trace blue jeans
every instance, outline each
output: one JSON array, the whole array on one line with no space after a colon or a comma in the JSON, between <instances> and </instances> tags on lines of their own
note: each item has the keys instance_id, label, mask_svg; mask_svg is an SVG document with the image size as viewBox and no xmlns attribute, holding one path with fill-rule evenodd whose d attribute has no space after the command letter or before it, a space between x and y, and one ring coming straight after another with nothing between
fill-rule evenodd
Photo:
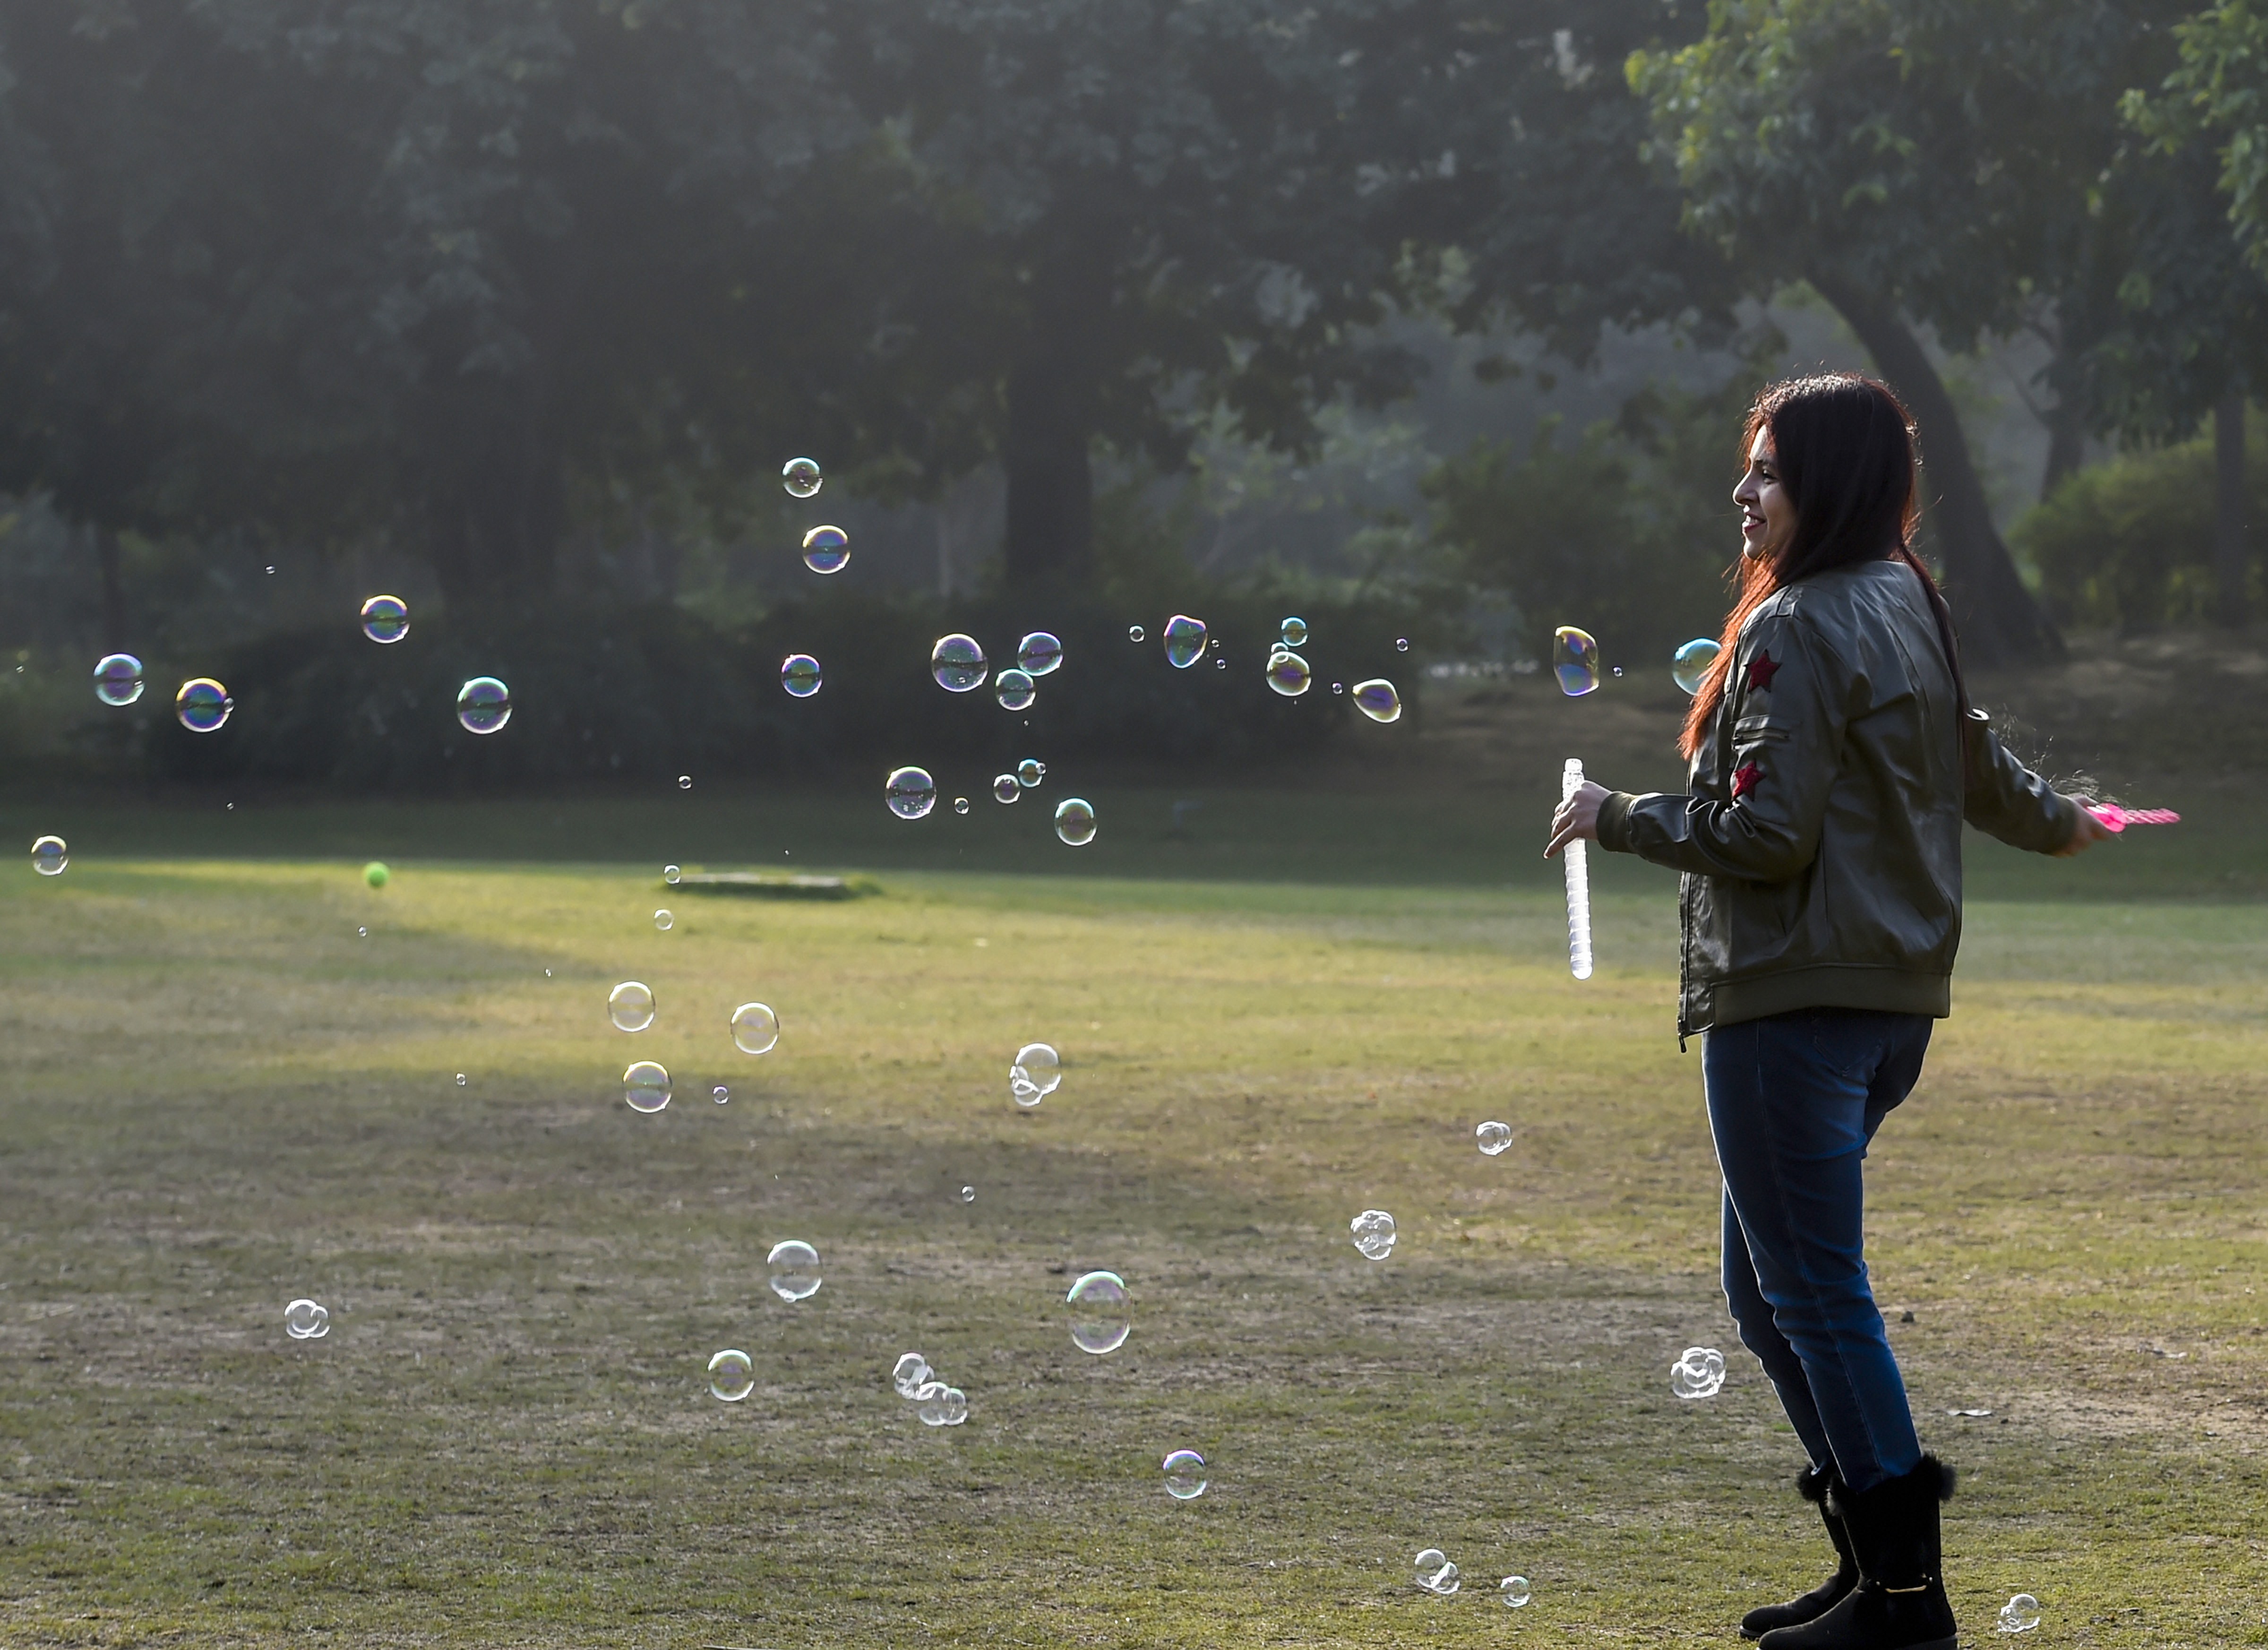
<instances>
[{"instance_id":1,"label":"blue jeans","mask_svg":"<svg viewBox=\"0 0 2268 1650\"><path fill-rule=\"evenodd\" d=\"M1864 1265L1862 1160L1881 1120L1906 1097L1919 1075L1933 1022L1926 1015L1835 1009L1799 1010L1707 1031L1702 1053L1707 1107L1724 1183L1724 1288L1742 1342L1758 1357L1815 1468L1833 1467L1854 1492L1912 1470L1921 1454L1906 1396Z\"/></svg>"}]
</instances>

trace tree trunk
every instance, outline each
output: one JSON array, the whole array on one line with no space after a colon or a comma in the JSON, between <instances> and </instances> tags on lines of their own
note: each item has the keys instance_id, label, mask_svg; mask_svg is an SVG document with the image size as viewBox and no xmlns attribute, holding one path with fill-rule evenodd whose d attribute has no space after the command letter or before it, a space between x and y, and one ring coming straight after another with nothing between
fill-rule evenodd
<instances>
[{"instance_id":1,"label":"tree trunk","mask_svg":"<svg viewBox=\"0 0 2268 1650\"><path fill-rule=\"evenodd\" d=\"M1035 353L1012 370L1008 384L1008 431L1004 458L1007 485L1005 556L1007 581L1018 588L1040 584L1071 585L1086 582L1093 568L1093 484L1090 453L1094 422L1091 386L1083 382L1075 352Z\"/></svg>"},{"instance_id":2,"label":"tree trunk","mask_svg":"<svg viewBox=\"0 0 2268 1650\"><path fill-rule=\"evenodd\" d=\"M2086 434L2079 408L2074 400L2059 400L2058 405L2041 416L2051 438L2040 490L2040 497L2043 501L2062 481L2083 467Z\"/></svg>"},{"instance_id":3,"label":"tree trunk","mask_svg":"<svg viewBox=\"0 0 2268 1650\"><path fill-rule=\"evenodd\" d=\"M1993 666L2061 657L2061 637L2025 586L1994 524L1951 397L1914 334L1889 304L1840 277L1814 274L1810 282L1852 328L1883 376L1906 401L1921 430L1927 483L1937 497L1934 522L1943 556L1947 591L1968 663Z\"/></svg>"},{"instance_id":4,"label":"tree trunk","mask_svg":"<svg viewBox=\"0 0 2268 1650\"><path fill-rule=\"evenodd\" d=\"M2231 383L2215 406L2215 504L2213 560L2218 592L2216 618L2226 625L2241 625L2245 622L2250 553L2248 489L2246 483L2246 389L2241 383Z\"/></svg>"}]
</instances>

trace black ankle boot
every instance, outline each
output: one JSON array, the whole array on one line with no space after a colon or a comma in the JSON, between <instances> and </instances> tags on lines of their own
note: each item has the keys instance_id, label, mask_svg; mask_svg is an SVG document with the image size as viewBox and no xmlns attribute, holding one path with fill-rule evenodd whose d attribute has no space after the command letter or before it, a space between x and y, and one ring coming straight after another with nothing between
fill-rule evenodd
<instances>
[{"instance_id":1,"label":"black ankle boot","mask_svg":"<svg viewBox=\"0 0 2268 1650\"><path fill-rule=\"evenodd\" d=\"M1938 1506L1953 1493L1955 1474L1926 1455L1911 1472L1855 1494L1838 1482L1830 1486L1825 1511L1842 1519L1860 1580L1844 1598L1809 1623L1772 1630L1763 1639L1760 1650L1956 1650L1957 1629L1942 1584Z\"/></svg>"},{"instance_id":2,"label":"black ankle boot","mask_svg":"<svg viewBox=\"0 0 2268 1650\"><path fill-rule=\"evenodd\" d=\"M1744 1638L1755 1639L1775 1629L1805 1624L1821 1616L1849 1593L1859 1580L1859 1572L1840 1517L1827 1504L1830 1484L1840 1487L1831 1470L1808 1469L1795 1480L1800 1495L1818 1506L1822 1521L1838 1557L1838 1567L1834 1575L1809 1592L1787 1602L1759 1607L1749 1611L1742 1619L1739 1630Z\"/></svg>"}]
</instances>

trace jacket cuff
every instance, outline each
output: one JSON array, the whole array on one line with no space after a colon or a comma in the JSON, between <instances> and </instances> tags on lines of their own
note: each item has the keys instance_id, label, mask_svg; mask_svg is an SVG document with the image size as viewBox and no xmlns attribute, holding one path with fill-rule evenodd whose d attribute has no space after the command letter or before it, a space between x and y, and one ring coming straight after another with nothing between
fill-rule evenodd
<instances>
[{"instance_id":1,"label":"jacket cuff","mask_svg":"<svg viewBox=\"0 0 2268 1650\"><path fill-rule=\"evenodd\" d=\"M1597 821L1597 839L1602 848L1611 851L1633 852L1634 849L1629 836L1628 818L1631 807L1636 799L1632 793L1613 792L1602 802Z\"/></svg>"}]
</instances>

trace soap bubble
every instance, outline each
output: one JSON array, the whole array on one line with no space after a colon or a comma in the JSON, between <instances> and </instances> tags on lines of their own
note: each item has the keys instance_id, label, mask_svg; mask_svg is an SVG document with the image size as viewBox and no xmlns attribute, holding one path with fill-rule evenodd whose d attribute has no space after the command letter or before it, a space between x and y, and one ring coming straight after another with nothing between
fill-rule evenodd
<instances>
[{"instance_id":1,"label":"soap bubble","mask_svg":"<svg viewBox=\"0 0 2268 1650\"><path fill-rule=\"evenodd\" d=\"M767 1256L768 1281L774 1293L783 1300L792 1302L806 1300L821 1288L820 1259L815 1248L806 1242L789 1239L775 1245Z\"/></svg>"},{"instance_id":2,"label":"soap bubble","mask_svg":"<svg viewBox=\"0 0 2268 1650\"><path fill-rule=\"evenodd\" d=\"M372 861L366 864L363 873L366 885L374 889L384 888L390 880L390 869L382 862Z\"/></svg>"},{"instance_id":3,"label":"soap bubble","mask_svg":"<svg viewBox=\"0 0 2268 1650\"><path fill-rule=\"evenodd\" d=\"M1330 690L1334 696L1342 696L1345 691L1344 681L1334 681L1330 685Z\"/></svg>"},{"instance_id":4,"label":"soap bubble","mask_svg":"<svg viewBox=\"0 0 2268 1650\"><path fill-rule=\"evenodd\" d=\"M930 1381L932 1372L926 1359L918 1352L908 1352L897 1359L892 1374L893 1385L900 1396L909 1401L915 1399L922 1386Z\"/></svg>"},{"instance_id":5,"label":"soap bubble","mask_svg":"<svg viewBox=\"0 0 2268 1650\"><path fill-rule=\"evenodd\" d=\"M653 923L658 931L666 932L674 928L674 913L666 908L656 910L653 915Z\"/></svg>"},{"instance_id":6,"label":"soap bubble","mask_svg":"<svg viewBox=\"0 0 2268 1650\"><path fill-rule=\"evenodd\" d=\"M466 1086L468 1081L468 1075L463 1072L457 1072L454 1077L455 1085L460 1087Z\"/></svg>"},{"instance_id":7,"label":"soap bubble","mask_svg":"<svg viewBox=\"0 0 2268 1650\"><path fill-rule=\"evenodd\" d=\"M1035 788L1041 783L1047 771L1045 764L1036 759L1027 758L1019 762L1016 771L1017 782L1021 788Z\"/></svg>"},{"instance_id":8,"label":"soap bubble","mask_svg":"<svg viewBox=\"0 0 2268 1650\"><path fill-rule=\"evenodd\" d=\"M821 667L816 659L807 654L795 653L785 657L781 667L780 676L783 688L792 696L806 699L820 690L822 680Z\"/></svg>"},{"instance_id":9,"label":"soap bubble","mask_svg":"<svg viewBox=\"0 0 2268 1650\"><path fill-rule=\"evenodd\" d=\"M1402 714L1403 706L1394 685L1384 679L1373 679L1355 684L1352 692L1357 708L1373 721L1383 724L1395 722Z\"/></svg>"},{"instance_id":10,"label":"soap bubble","mask_svg":"<svg viewBox=\"0 0 2268 1650\"><path fill-rule=\"evenodd\" d=\"M1308 627L1303 618L1287 615L1282 622L1280 629L1280 643L1285 649L1295 649L1305 645L1308 635Z\"/></svg>"},{"instance_id":11,"label":"soap bubble","mask_svg":"<svg viewBox=\"0 0 2268 1650\"><path fill-rule=\"evenodd\" d=\"M670 1073L659 1064L647 1059L632 1063L626 1068L623 1077L624 1100L633 1109L646 1114L656 1113L668 1106L672 1093Z\"/></svg>"},{"instance_id":12,"label":"soap bubble","mask_svg":"<svg viewBox=\"0 0 2268 1650\"><path fill-rule=\"evenodd\" d=\"M1139 644L1145 639L1145 628L1138 624L1130 626L1128 635L1130 642Z\"/></svg>"},{"instance_id":13,"label":"soap bubble","mask_svg":"<svg viewBox=\"0 0 2268 1650\"><path fill-rule=\"evenodd\" d=\"M1354 1245L1366 1258L1374 1261L1383 1260L1389 1256L1395 1245L1397 1234L1394 1218L1384 1210L1365 1210L1351 1221L1350 1227Z\"/></svg>"},{"instance_id":14,"label":"soap bubble","mask_svg":"<svg viewBox=\"0 0 2268 1650\"><path fill-rule=\"evenodd\" d=\"M960 1189L959 1197L961 1201L965 1204L972 1204L976 1198L976 1190L971 1185L964 1185Z\"/></svg>"},{"instance_id":15,"label":"soap bubble","mask_svg":"<svg viewBox=\"0 0 2268 1650\"><path fill-rule=\"evenodd\" d=\"M2010 1634L2024 1632L2036 1629L2040 1624L2041 1612L2038 1602L2032 1595L2020 1593L2012 1596L1999 1610L1997 1621L1998 1632Z\"/></svg>"},{"instance_id":16,"label":"soap bubble","mask_svg":"<svg viewBox=\"0 0 2268 1650\"><path fill-rule=\"evenodd\" d=\"M68 864L67 845L62 837L52 836L42 836L35 840L31 850L34 869L40 875L51 877L61 874Z\"/></svg>"},{"instance_id":17,"label":"soap bubble","mask_svg":"<svg viewBox=\"0 0 2268 1650\"><path fill-rule=\"evenodd\" d=\"M1054 634L1042 630L1028 634L1022 638L1017 649L1017 667L1035 678L1053 673L1062 662L1063 644Z\"/></svg>"},{"instance_id":18,"label":"soap bubble","mask_svg":"<svg viewBox=\"0 0 2268 1650\"><path fill-rule=\"evenodd\" d=\"M1673 1366L1671 1373L1673 1395L1681 1399L1705 1399L1715 1396L1722 1387L1727 1372L1723 1352L1714 1348L1690 1347Z\"/></svg>"},{"instance_id":19,"label":"soap bubble","mask_svg":"<svg viewBox=\"0 0 2268 1650\"><path fill-rule=\"evenodd\" d=\"M842 570L850 559L847 534L837 526L823 525L811 528L801 541L804 563L814 573L830 575Z\"/></svg>"},{"instance_id":20,"label":"soap bubble","mask_svg":"<svg viewBox=\"0 0 2268 1650\"><path fill-rule=\"evenodd\" d=\"M1014 774L1004 774L996 777L991 787L996 801L1004 804L1012 804L1021 793L1021 788Z\"/></svg>"},{"instance_id":21,"label":"soap bubble","mask_svg":"<svg viewBox=\"0 0 2268 1650\"><path fill-rule=\"evenodd\" d=\"M381 645L390 645L403 639L409 629L407 605L401 598L388 594L378 594L367 599L359 610L362 630L369 639Z\"/></svg>"},{"instance_id":22,"label":"soap bubble","mask_svg":"<svg viewBox=\"0 0 2268 1650\"><path fill-rule=\"evenodd\" d=\"M1697 694L1709 670L1721 652L1721 644L1714 638L1697 637L1679 646L1673 656L1672 674L1675 683L1690 696Z\"/></svg>"},{"instance_id":23,"label":"soap bubble","mask_svg":"<svg viewBox=\"0 0 2268 1650\"><path fill-rule=\"evenodd\" d=\"M1476 1133L1478 1148L1483 1154L1493 1157L1508 1148L1513 1139L1513 1131L1510 1126L1501 1122L1487 1121L1478 1125Z\"/></svg>"},{"instance_id":24,"label":"soap bubble","mask_svg":"<svg viewBox=\"0 0 2268 1650\"><path fill-rule=\"evenodd\" d=\"M328 1333L330 1315L326 1307L313 1300L302 1298L291 1301L287 1307L285 1324L288 1337L296 1340L323 1338Z\"/></svg>"},{"instance_id":25,"label":"soap bubble","mask_svg":"<svg viewBox=\"0 0 2268 1650\"><path fill-rule=\"evenodd\" d=\"M1270 689L1283 696L1297 697L1307 691L1312 682L1312 672L1301 655L1285 649L1278 649L1270 655L1266 667L1266 679Z\"/></svg>"},{"instance_id":26,"label":"soap bubble","mask_svg":"<svg viewBox=\"0 0 2268 1650\"><path fill-rule=\"evenodd\" d=\"M925 1425L932 1426L959 1425L966 1420L968 1411L966 1396L961 1390L935 1380L924 1383L916 1395L918 1418Z\"/></svg>"},{"instance_id":27,"label":"soap bubble","mask_svg":"<svg viewBox=\"0 0 2268 1650\"><path fill-rule=\"evenodd\" d=\"M95 691L99 701L109 707L123 707L137 702L144 689L144 672L141 661L131 654L116 653L102 657L94 668Z\"/></svg>"},{"instance_id":28,"label":"soap bubble","mask_svg":"<svg viewBox=\"0 0 2268 1650\"><path fill-rule=\"evenodd\" d=\"M1130 1331L1128 1292L1121 1277L1109 1271L1093 1271L1081 1276L1070 1289L1065 1300L1071 1311L1071 1336L1075 1345L1092 1355L1104 1355L1123 1344Z\"/></svg>"},{"instance_id":29,"label":"soap bubble","mask_svg":"<svg viewBox=\"0 0 2268 1650\"><path fill-rule=\"evenodd\" d=\"M728 1348L716 1353L709 1362L710 1389L715 1397L727 1403L738 1403L747 1398L754 1389L753 1361L746 1352Z\"/></svg>"},{"instance_id":30,"label":"soap bubble","mask_svg":"<svg viewBox=\"0 0 2268 1650\"><path fill-rule=\"evenodd\" d=\"M1526 1607L1532 1596L1531 1585L1527 1578L1518 1575L1504 1577L1499 1585L1499 1595L1506 1605L1513 1609Z\"/></svg>"},{"instance_id":31,"label":"soap bubble","mask_svg":"<svg viewBox=\"0 0 2268 1650\"><path fill-rule=\"evenodd\" d=\"M456 700L459 722L469 732L486 736L500 730L509 722L512 711L509 689L500 681L493 677L482 676L471 679L463 685Z\"/></svg>"},{"instance_id":32,"label":"soap bubble","mask_svg":"<svg viewBox=\"0 0 2268 1650\"><path fill-rule=\"evenodd\" d=\"M176 715L182 726L194 733L205 733L217 731L227 722L234 704L225 686L210 678L195 678L183 682L176 696Z\"/></svg>"},{"instance_id":33,"label":"soap bubble","mask_svg":"<svg viewBox=\"0 0 2268 1650\"><path fill-rule=\"evenodd\" d=\"M738 1006L731 1016L730 1028L735 1046L744 1054L759 1055L768 1052L777 1044L779 1034L777 1017L770 1007L760 1002L751 1002Z\"/></svg>"},{"instance_id":34,"label":"soap bubble","mask_svg":"<svg viewBox=\"0 0 2268 1650\"><path fill-rule=\"evenodd\" d=\"M1012 1095L1020 1106L1033 1107L1058 1086L1061 1081L1060 1061L1056 1049L1044 1043L1035 1042L1023 1046L1016 1054L1010 1073Z\"/></svg>"},{"instance_id":35,"label":"soap bubble","mask_svg":"<svg viewBox=\"0 0 2268 1650\"><path fill-rule=\"evenodd\" d=\"M1207 642L1207 630L1204 622L1183 615L1175 615L1169 619L1162 634L1168 662L1176 668L1189 668L1202 656Z\"/></svg>"},{"instance_id":36,"label":"soap bubble","mask_svg":"<svg viewBox=\"0 0 2268 1650\"><path fill-rule=\"evenodd\" d=\"M1093 806L1083 799L1069 798L1058 804L1054 815L1055 827L1058 838L1067 845L1086 846L1094 839L1097 828Z\"/></svg>"},{"instance_id":37,"label":"soap bubble","mask_svg":"<svg viewBox=\"0 0 2268 1650\"><path fill-rule=\"evenodd\" d=\"M364 938L368 938L368 930L366 926L357 926L357 937Z\"/></svg>"},{"instance_id":38,"label":"soap bubble","mask_svg":"<svg viewBox=\"0 0 2268 1650\"><path fill-rule=\"evenodd\" d=\"M790 459L783 468L782 475L785 490L796 498L807 498L815 495L821 489L823 480L821 468L816 460L804 456Z\"/></svg>"},{"instance_id":39,"label":"soap bubble","mask_svg":"<svg viewBox=\"0 0 2268 1650\"><path fill-rule=\"evenodd\" d=\"M1459 1569L1440 1550L1430 1548L1418 1552L1415 1557L1416 1585L1441 1597L1454 1595L1462 1586Z\"/></svg>"},{"instance_id":40,"label":"soap bubble","mask_svg":"<svg viewBox=\"0 0 2268 1650\"><path fill-rule=\"evenodd\" d=\"M649 1028L655 1019L655 998L651 988L640 982L628 981L617 984L609 994L608 1007L610 1020L617 1029L628 1033L640 1032Z\"/></svg>"},{"instance_id":41,"label":"soap bubble","mask_svg":"<svg viewBox=\"0 0 2268 1650\"><path fill-rule=\"evenodd\" d=\"M1003 709L1019 712L1029 707L1036 696L1033 676L1018 667L1001 671L995 682L998 701Z\"/></svg>"},{"instance_id":42,"label":"soap bubble","mask_svg":"<svg viewBox=\"0 0 2268 1650\"><path fill-rule=\"evenodd\" d=\"M674 886L680 883L682 873L680 866L673 864L665 866L663 873L664 880L667 885Z\"/></svg>"},{"instance_id":43,"label":"soap bubble","mask_svg":"<svg viewBox=\"0 0 2268 1650\"><path fill-rule=\"evenodd\" d=\"M953 803L953 811L957 814L965 815L969 812L970 807L968 799L965 797L956 797Z\"/></svg>"},{"instance_id":44,"label":"soap bubble","mask_svg":"<svg viewBox=\"0 0 2268 1650\"><path fill-rule=\"evenodd\" d=\"M1611 673L1612 676L1617 679L1623 678L1625 671L1622 666L1612 667Z\"/></svg>"},{"instance_id":45,"label":"soap bubble","mask_svg":"<svg viewBox=\"0 0 2268 1650\"><path fill-rule=\"evenodd\" d=\"M689 790L693 783L691 777L688 775L681 775L678 781L678 785L681 790Z\"/></svg>"},{"instance_id":46,"label":"soap bubble","mask_svg":"<svg viewBox=\"0 0 2268 1650\"><path fill-rule=\"evenodd\" d=\"M926 770L917 767L904 767L892 771L886 783L886 799L890 811L901 818L910 821L925 816L933 807L937 792L934 780Z\"/></svg>"},{"instance_id":47,"label":"soap bubble","mask_svg":"<svg viewBox=\"0 0 2268 1650\"><path fill-rule=\"evenodd\" d=\"M948 691L958 693L973 690L985 681L990 670L982 647L971 637L962 633L952 633L939 638L934 645L931 661L933 678Z\"/></svg>"},{"instance_id":48,"label":"soap bubble","mask_svg":"<svg viewBox=\"0 0 2268 1650\"><path fill-rule=\"evenodd\" d=\"M1215 650L1214 666L1217 670L1225 671L1228 667L1228 662L1225 656Z\"/></svg>"},{"instance_id":49,"label":"soap bubble","mask_svg":"<svg viewBox=\"0 0 2268 1650\"><path fill-rule=\"evenodd\" d=\"M1565 696L1578 696L1594 691L1600 684L1600 661L1597 644L1589 633L1572 626L1559 626L1555 632L1555 674Z\"/></svg>"},{"instance_id":50,"label":"soap bubble","mask_svg":"<svg viewBox=\"0 0 2268 1650\"><path fill-rule=\"evenodd\" d=\"M720 1083L712 1086L711 1096L714 1102L720 1105L729 1103L730 1093L728 1086Z\"/></svg>"},{"instance_id":51,"label":"soap bubble","mask_svg":"<svg viewBox=\"0 0 2268 1650\"><path fill-rule=\"evenodd\" d=\"M1178 1448L1165 1456L1162 1462L1165 1487L1174 1499L1185 1501L1200 1497L1208 1487L1204 1458L1197 1451Z\"/></svg>"}]
</instances>

